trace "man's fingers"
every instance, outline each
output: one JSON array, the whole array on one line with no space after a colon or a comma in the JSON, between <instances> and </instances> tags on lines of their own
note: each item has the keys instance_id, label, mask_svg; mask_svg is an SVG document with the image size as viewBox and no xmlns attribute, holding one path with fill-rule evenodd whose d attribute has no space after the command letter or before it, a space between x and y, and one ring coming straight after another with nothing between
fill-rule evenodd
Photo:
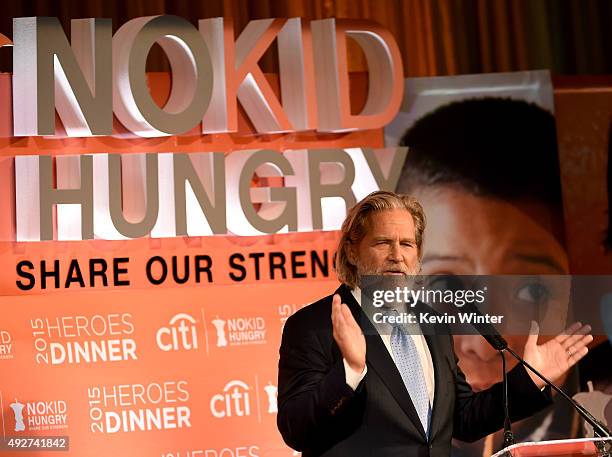
<instances>
[{"instance_id":1,"label":"man's fingers","mask_svg":"<svg viewBox=\"0 0 612 457\"><path fill-rule=\"evenodd\" d=\"M341 310L343 318L344 321L346 325L354 329L354 328L358 327L357 323L352 314L350 310L346 304L342 304Z\"/></svg>"},{"instance_id":2,"label":"man's fingers","mask_svg":"<svg viewBox=\"0 0 612 457\"><path fill-rule=\"evenodd\" d=\"M335 294L332 301L332 322L333 330L335 334L338 338L344 338L346 331L346 324L345 319L343 313L343 309L346 305L342 304L340 296L337 294Z\"/></svg>"},{"instance_id":3,"label":"man's fingers","mask_svg":"<svg viewBox=\"0 0 612 457\"><path fill-rule=\"evenodd\" d=\"M341 296L340 298L339 294L334 294L332 300L332 315L335 310L337 311L337 310L341 304Z\"/></svg>"},{"instance_id":4,"label":"man's fingers","mask_svg":"<svg viewBox=\"0 0 612 457\"><path fill-rule=\"evenodd\" d=\"M334 294L334 295L332 299L332 314L331 312L332 325L334 329L339 325L338 322L338 317L340 313L340 309L341 301L340 297L338 294Z\"/></svg>"},{"instance_id":5,"label":"man's fingers","mask_svg":"<svg viewBox=\"0 0 612 457\"><path fill-rule=\"evenodd\" d=\"M527 340L525 346L529 346L530 345L535 347L537 344L538 339L539 335L539 327L536 321L531 321L531 325L530 332L527 338Z\"/></svg>"},{"instance_id":6,"label":"man's fingers","mask_svg":"<svg viewBox=\"0 0 612 457\"><path fill-rule=\"evenodd\" d=\"M580 338L580 339L575 341L570 344L569 344L564 348L570 353L575 353L579 352L583 348L593 341L593 336L589 334L590 335L585 335Z\"/></svg>"},{"instance_id":7,"label":"man's fingers","mask_svg":"<svg viewBox=\"0 0 612 457\"><path fill-rule=\"evenodd\" d=\"M570 335L563 341L562 345L567 348L571 347L575 345L580 341L587 336L591 330L591 328L589 325L585 325L576 330L574 334Z\"/></svg>"},{"instance_id":8,"label":"man's fingers","mask_svg":"<svg viewBox=\"0 0 612 457\"><path fill-rule=\"evenodd\" d=\"M564 342L579 329L583 326L581 322L576 322L566 329L560 334L555 337L556 341L560 343Z\"/></svg>"},{"instance_id":9,"label":"man's fingers","mask_svg":"<svg viewBox=\"0 0 612 457\"><path fill-rule=\"evenodd\" d=\"M582 349L578 350L575 354L574 352L570 358L569 357L570 366L572 366L578 362L581 359L588 353L588 348L586 347L582 347Z\"/></svg>"}]
</instances>

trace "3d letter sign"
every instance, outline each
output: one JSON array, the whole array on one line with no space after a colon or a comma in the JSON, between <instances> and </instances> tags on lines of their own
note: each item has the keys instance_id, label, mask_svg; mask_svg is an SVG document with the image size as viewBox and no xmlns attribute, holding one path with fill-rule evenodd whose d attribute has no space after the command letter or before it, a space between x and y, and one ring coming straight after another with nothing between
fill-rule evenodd
<instances>
[{"instance_id":1,"label":"3d letter sign","mask_svg":"<svg viewBox=\"0 0 612 457\"><path fill-rule=\"evenodd\" d=\"M403 84L401 57L396 43L388 31L372 22L328 19L302 24L301 18L252 20L234 42L232 29L220 18L200 20L198 30L187 20L174 16L153 16L133 19L121 26L113 37L111 22L106 19L78 19L72 21L70 45L57 18L37 17L14 19L13 80L14 136L53 135L55 109L69 136L111 135L113 112L127 129L143 137L175 135L189 131L202 122L202 133L236 131L238 100L259 133L275 133L312 130L334 132L383 127L395 116L401 103ZM346 37L353 38L361 47L368 63L370 83L367 101L361 113L352 116L350 108L346 47ZM163 108L157 107L147 89L145 69L148 53L155 42L160 45L170 62L173 82L170 96ZM278 46L282 103L276 98L257 62L276 39Z\"/></svg>"},{"instance_id":2,"label":"3d letter sign","mask_svg":"<svg viewBox=\"0 0 612 457\"><path fill-rule=\"evenodd\" d=\"M237 132L239 104L258 134L310 131L337 132L382 128L398 113L403 94L402 60L396 43L389 32L373 22L327 19L304 23L300 18L252 20L237 37L223 18L199 20L198 27L177 16L154 16L131 19L112 34L112 23L106 19L72 19L70 41L56 17L14 18L13 43L13 136L54 136L56 112L68 136L79 137L113 135L113 116L133 134L148 138L183 134L201 124L202 134ZM395 188L406 152L403 148L380 149L354 148L274 151L257 150L211 153L94 154L74 156L21 155L15 158L16 241L111 239L150 237L201 236L220 234L257 235L271 233L338 229L347 207L373 190ZM351 113L346 40L351 37L362 48L369 68L367 101L360 113ZM170 61L172 86L164 106L158 106L150 93L145 70L148 53L156 42ZM276 95L257 62L274 43L278 46L280 97ZM144 196L137 220L124 213L123 200L130 191ZM283 178L283 187L251 187L252 178Z\"/></svg>"}]
</instances>

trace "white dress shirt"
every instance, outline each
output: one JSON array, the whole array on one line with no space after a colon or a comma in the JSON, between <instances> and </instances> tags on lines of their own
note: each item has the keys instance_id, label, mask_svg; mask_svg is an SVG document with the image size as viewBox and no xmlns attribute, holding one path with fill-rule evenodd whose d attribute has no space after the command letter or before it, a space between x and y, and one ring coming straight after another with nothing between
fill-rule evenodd
<instances>
[{"instance_id":1,"label":"white dress shirt","mask_svg":"<svg viewBox=\"0 0 612 457\"><path fill-rule=\"evenodd\" d=\"M410 332L410 336L414 342L418 352L421 365L423 369L430 403L433 404L435 389L434 369L430 351L424 335L418 332ZM345 359L343 359L345 371L346 382L354 391L365 376L367 372L367 365L361 373L358 373L349 366ZM390 330L380 336L391 357L395 361L391 346ZM354 297L361 307L361 290L357 287L351 291Z\"/></svg>"}]
</instances>

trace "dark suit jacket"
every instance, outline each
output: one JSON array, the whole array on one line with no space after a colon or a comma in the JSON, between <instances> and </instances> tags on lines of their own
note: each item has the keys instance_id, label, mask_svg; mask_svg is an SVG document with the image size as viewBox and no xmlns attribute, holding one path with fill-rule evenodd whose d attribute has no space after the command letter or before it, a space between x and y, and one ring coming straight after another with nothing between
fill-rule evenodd
<instances>
[{"instance_id":1,"label":"dark suit jacket","mask_svg":"<svg viewBox=\"0 0 612 457\"><path fill-rule=\"evenodd\" d=\"M429 438L427 438L403 381L386 347L348 288L343 285L336 292L349 307L365 334L367 349L367 374L355 392L346 384L342 355L332 336L331 311L332 295L298 311L286 321L280 351L278 389L279 412L277 418L278 427L286 443L294 449L302 451L304 457L319 456L373 456L446 457L450 455L452 437L466 441L477 440L503 427L502 387L501 382L482 392L474 393L458 366L451 335L424 335L432 357L435 375L435 392ZM541 390L535 385L522 366L519 365L509 372L509 398L511 419L516 420L528 416L551 403L550 389Z\"/></svg>"}]
</instances>

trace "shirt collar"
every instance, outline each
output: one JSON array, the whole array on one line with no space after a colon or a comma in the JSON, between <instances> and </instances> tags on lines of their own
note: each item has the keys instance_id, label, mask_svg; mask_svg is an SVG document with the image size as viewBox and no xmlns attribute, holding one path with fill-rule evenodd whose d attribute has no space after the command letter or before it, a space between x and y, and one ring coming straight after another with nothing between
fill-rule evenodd
<instances>
[{"instance_id":1,"label":"shirt collar","mask_svg":"<svg viewBox=\"0 0 612 457\"><path fill-rule=\"evenodd\" d=\"M361 305L361 289L357 286L354 287L354 288L350 290L353 296L359 305L360 307Z\"/></svg>"}]
</instances>

